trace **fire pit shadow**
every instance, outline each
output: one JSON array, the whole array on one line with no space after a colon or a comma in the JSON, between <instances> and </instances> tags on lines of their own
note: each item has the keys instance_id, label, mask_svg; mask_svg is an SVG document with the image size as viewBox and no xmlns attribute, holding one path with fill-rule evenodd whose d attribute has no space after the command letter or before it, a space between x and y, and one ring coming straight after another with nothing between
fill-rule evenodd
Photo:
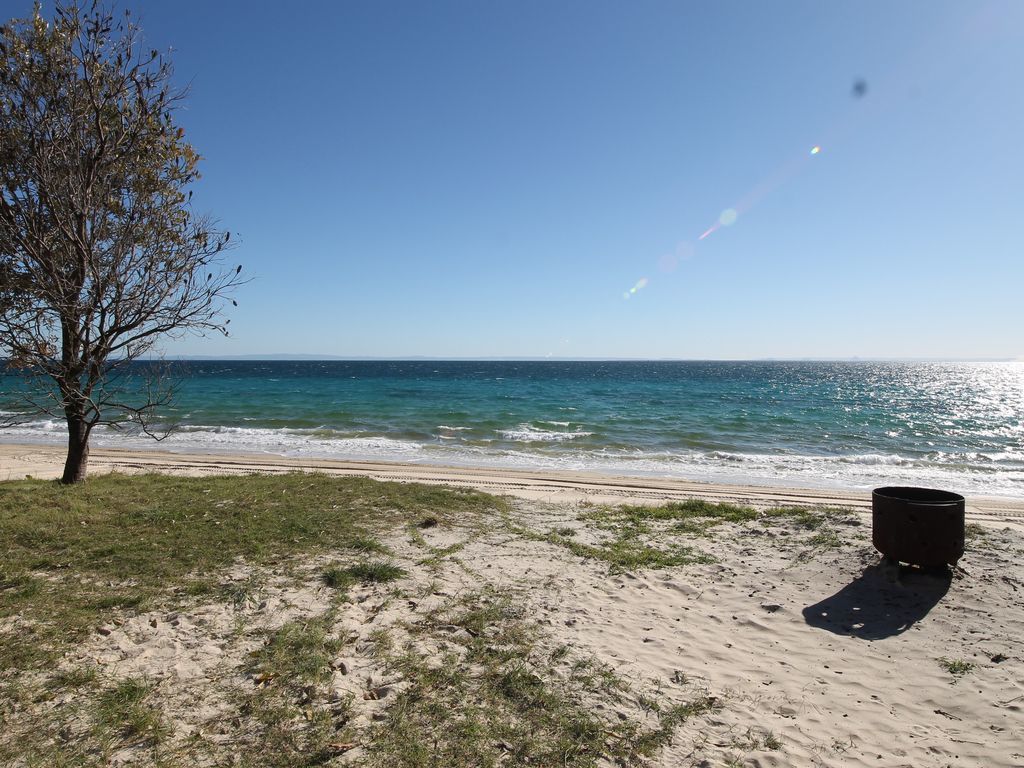
<instances>
[{"instance_id":1,"label":"fire pit shadow","mask_svg":"<svg viewBox=\"0 0 1024 768\"><path fill-rule=\"evenodd\" d=\"M876 564L866 568L861 575L834 595L805 608L802 613L808 625L837 634L857 637L868 640L880 640L900 634L925 617L947 592L952 580L952 573L939 573L901 566ZM899 578L894 579L898 569Z\"/></svg>"}]
</instances>

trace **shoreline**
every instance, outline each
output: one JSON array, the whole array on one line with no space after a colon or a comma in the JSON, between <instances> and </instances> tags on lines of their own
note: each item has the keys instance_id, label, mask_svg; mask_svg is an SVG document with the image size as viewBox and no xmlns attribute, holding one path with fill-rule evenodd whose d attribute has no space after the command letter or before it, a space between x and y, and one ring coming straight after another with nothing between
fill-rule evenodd
<instances>
[{"instance_id":1,"label":"shoreline","mask_svg":"<svg viewBox=\"0 0 1024 768\"><path fill-rule=\"evenodd\" d=\"M104 448L90 450L89 474L119 472L127 474L158 473L196 476L238 474L277 474L296 471L367 477L381 481L412 482L470 488L490 493L552 503L649 504L698 498L756 506L807 505L842 507L866 514L872 509L870 492L823 488L782 487L626 476L587 472L482 468L376 461L299 458L250 453L205 454ZM61 475L65 449L54 445L0 443L0 481L34 478L54 479ZM1011 526L1024 531L1024 500L995 496L967 495L967 518L974 522Z\"/></svg>"}]
</instances>

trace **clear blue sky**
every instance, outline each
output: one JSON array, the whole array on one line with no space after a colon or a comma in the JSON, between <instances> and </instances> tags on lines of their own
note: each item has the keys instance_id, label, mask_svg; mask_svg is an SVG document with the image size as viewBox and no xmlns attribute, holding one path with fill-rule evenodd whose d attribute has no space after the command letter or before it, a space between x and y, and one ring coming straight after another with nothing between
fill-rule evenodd
<instances>
[{"instance_id":1,"label":"clear blue sky","mask_svg":"<svg viewBox=\"0 0 1024 768\"><path fill-rule=\"evenodd\" d=\"M281 352L355 356L545 356L728 358L795 357L1024 357L1024 2L528 2L122 2L140 18L149 45L173 49L178 78L193 90L179 121L205 160L195 200L236 234L242 246L231 255L254 280L239 292L229 337L169 342L170 354L233 355ZM4 17L28 15L32 3L3 1ZM730 208L739 212L735 222L697 240ZM868 88L860 99L851 90L859 77Z\"/></svg>"}]
</instances>

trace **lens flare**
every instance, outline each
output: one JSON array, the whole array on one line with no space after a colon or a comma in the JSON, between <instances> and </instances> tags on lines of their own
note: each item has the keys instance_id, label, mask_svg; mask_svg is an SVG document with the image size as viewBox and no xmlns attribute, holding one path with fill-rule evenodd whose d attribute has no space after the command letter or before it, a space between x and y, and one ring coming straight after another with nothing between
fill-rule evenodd
<instances>
[{"instance_id":1,"label":"lens flare","mask_svg":"<svg viewBox=\"0 0 1024 768\"><path fill-rule=\"evenodd\" d=\"M789 159L769 176L757 184L731 206L723 210L714 222L693 241L680 244L675 252L665 253L658 258L657 269L663 273L672 273L686 260L694 256L696 243L701 242L720 229L732 226L737 222L741 213L745 214L765 197L796 175L808 161L808 156L815 156L821 153L822 145L814 145L803 154L797 150ZM646 286L648 282L647 278L642 278L631 288L623 293L623 298L628 300Z\"/></svg>"},{"instance_id":2,"label":"lens flare","mask_svg":"<svg viewBox=\"0 0 1024 768\"><path fill-rule=\"evenodd\" d=\"M649 281L647 277L641 277L635 285L623 294L623 298L627 300L644 288L646 287Z\"/></svg>"}]
</instances>

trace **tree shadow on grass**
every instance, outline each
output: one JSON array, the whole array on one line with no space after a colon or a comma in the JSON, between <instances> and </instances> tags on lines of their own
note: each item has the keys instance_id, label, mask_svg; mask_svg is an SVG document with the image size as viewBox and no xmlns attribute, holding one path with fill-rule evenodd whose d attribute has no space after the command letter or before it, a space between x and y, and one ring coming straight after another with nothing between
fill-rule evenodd
<instances>
[{"instance_id":1,"label":"tree shadow on grass","mask_svg":"<svg viewBox=\"0 0 1024 768\"><path fill-rule=\"evenodd\" d=\"M952 573L925 571L911 567L878 564L866 567L862 574L835 594L802 610L807 625L838 634L857 637L868 640L880 640L900 634L925 617L947 592L952 582Z\"/></svg>"}]
</instances>

